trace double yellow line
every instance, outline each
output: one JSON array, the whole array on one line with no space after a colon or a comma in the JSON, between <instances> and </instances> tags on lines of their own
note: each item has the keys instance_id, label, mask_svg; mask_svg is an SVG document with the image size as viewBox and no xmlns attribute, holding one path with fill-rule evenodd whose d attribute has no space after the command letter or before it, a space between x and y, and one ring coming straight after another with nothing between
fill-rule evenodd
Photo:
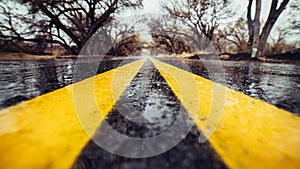
<instances>
[{"instance_id":1,"label":"double yellow line","mask_svg":"<svg viewBox=\"0 0 300 169\"><path fill-rule=\"evenodd\" d=\"M104 119L143 64L145 60L140 60L129 64L65 87L0 111L0 168L16 169L27 168L70 168L85 145ZM152 61L191 116L199 128L209 140L213 147L229 168L300 168L300 118L288 112L266 103L252 98L248 96L183 70L153 59ZM197 87L193 89L183 86L188 83L193 83ZM193 79L188 81L185 79Z\"/></svg>"}]
</instances>

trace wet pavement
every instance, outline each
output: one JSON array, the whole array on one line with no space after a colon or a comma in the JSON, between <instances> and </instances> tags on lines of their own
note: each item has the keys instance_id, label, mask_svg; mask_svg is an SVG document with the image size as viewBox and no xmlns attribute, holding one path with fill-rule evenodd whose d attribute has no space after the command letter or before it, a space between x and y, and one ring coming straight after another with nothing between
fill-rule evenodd
<instances>
[{"instance_id":1,"label":"wet pavement","mask_svg":"<svg viewBox=\"0 0 300 169\"><path fill-rule=\"evenodd\" d=\"M159 59L162 61L201 76L212 80L228 87L257 99L267 102L278 107L299 115L300 115L300 64L285 64L241 61L224 61L204 60L204 61L185 59ZM222 67L216 71L215 71L216 67Z\"/></svg>"},{"instance_id":2,"label":"wet pavement","mask_svg":"<svg viewBox=\"0 0 300 169\"><path fill-rule=\"evenodd\" d=\"M148 59L118 100L106 119L106 123L101 124L93 137L82 150L73 165L73 169L91 169L96 168L129 169L172 168L176 169L187 168L227 168L210 144L210 142L198 143L200 132L195 125L182 105L153 64ZM300 116L300 66L291 64L277 64L254 62L246 62L220 61L221 68L214 69L218 64L214 61L204 61L177 59L159 59L162 61L210 79L253 97L267 102L296 114ZM24 61L0 61L1 76L0 85L0 108L4 108L38 96L94 75L117 67L124 64L137 60L137 58L103 60L96 71L88 68L92 60L76 60ZM168 132L167 137L160 141L156 141L149 145L144 141L131 142L125 139L120 139L111 134L111 129L130 138L154 138ZM80 78L74 81L75 64L79 70ZM109 152L98 144L104 143L114 152ZM153 152L159 150L166 150L161 153ZM119 156L128 153L127 157ZM127 146L134 143L136 146ZM126 147L133 148L127 151ZM165 139L169 137L173 139Z\"/></svg>"},{"instance_id":3,"label":"wet pavement","mask_svg":"<svg viewBox=\"0 0 300 169\"><path fill-rule=\"evenodd\" d=\"M95 70L88 70L93 68L90 68L89 66L93 60L78 59L61 59L59 60L35 60L13 61L0 61L0 109L10 106L14 105L23 101L31 99L38 96L55 90L84 79L96 75ZM119 59L115 60L101 60L97 73L101 73L112 69L124 64L125 64L133 61L137 59L130 59L122 60ZM75 80L74 76L75 68L75 63L77 67L77 73L81 73L76 77L80 77Z\"/></svg>"},{"instance_id":4,"label":"wet pavement","mask_svg":"<svg viewBox=\"0 0 300 169\"><path fill-rule=\"evenodd\" d=\"M228 61L217 61L221 63L213 63L216 61L205 61L210 64L219 66L221 65L223 69L223 73L215 72L209 74L206 68L207 64L197 60L172 59L168 58L161 60L170 64L175 65L207 78L214 76L213 80L250 96L264 101L294 113L300 116L300 65L292 64L280 64L272 63L250 62ZM83 79L94 75L94 70L88 70L88 65L93 61L89 60L59 59L61 60L37 60L15 61L0 61L0 109L4 108L35 97L62 87L75 82L73 78L75 63L83 67L81 78ZM137 59L137 58L102 60L97 72L100 73L117 67L121 64L125 64Z\"/></svg>"},{"instance_id":5,"label":"wet pavement","mask_svg":"<svg viewBox=\"0 0 300 169\"><path fill-rule=\"evenodd\" d=\"M82 151L72 168L77 169L94 169L101 168L124 169L149 169L156 168L177 169L188 168L192 169L205 168L226 168L226 167L208 142L200 144L198 140L200 133L194 125L192 119L188 117L188 114L158 71L150 61L149 59L143 66L119 99L112 111L109 114L106 120L108 124L102 124L97 131L95 135ZM153 144L148 145L146 140L136 141L131 146L130 138L153 138L159 135L165 134L167 131L169 139L156 139ZM117 137L111 132L111 128L124 135L130 137L124 140ZM153 156L148 158L127 158L114 154L128 154L124 156ZM104 142L106 147L110 147L110 150L114 150L114 153L110 153L100 147ZM157 151L158 155L154 156L150 152ZM174 146L170 146L172 141Z\"/></svg>"}]
</instances>

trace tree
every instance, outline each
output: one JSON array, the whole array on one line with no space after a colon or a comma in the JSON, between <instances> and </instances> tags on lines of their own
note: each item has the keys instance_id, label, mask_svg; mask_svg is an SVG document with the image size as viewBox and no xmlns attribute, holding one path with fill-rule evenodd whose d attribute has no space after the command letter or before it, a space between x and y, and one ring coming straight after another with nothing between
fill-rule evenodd
<instances>
[{"instance_id":1,"label":"tree","mask_svg":"<svg viewBox=\"0 0 300 169\"><path fill-rule=\"evenodd\" d=\"M289 1L290 0L282 0L278 8L278 0L272 0L270 10L266 21L261 31L260 27L260 23L261 5L261 0L255 0L255 12L254 19L252 19L252 10L253 0L249 0L247 10L247 18L249 34L248 46L250 50L251 49L252 53L252 57L256 57L264 54L264 50L270 33L275 23L280 15L286 7Z\"/></svg>"},{"instance_id":2,"label":"tree","mask_svg":"<svg viewBox=\"0 0 300 169\"><path fill-rule=\"evenodd\" d=\"M158 34L154 33L153 32L152 37L155 43L154 46L154 48L156 52L160 51L160 53L166 54L178 54L187 53L191 53L191 51L190 47L179 39L173 38L165 34ZM158 54L160 54L159 53L155 53Z\"/></svg>"},{"instance_id":3,"label":"tree","mask_svg":"<svg viewBox=\"0 0 300 169\"><path fill-rule=\"evenodd\" d=\"M287 40L287 36L292 35L294 34L291 32L291 28L289 29L288 29L285 27L277 27L277 28L272 30L265 48L265 53L266 55L271 54L280 54L289 52L293 53L299 51L299 44L289 40Z\"/></svg>"},{"instance_id":4,"label":"tree","mask_svg":"<svg viewBox=\"0 0 300 169\"><path fill-rule=\"evenodd\" d=\"M150 27L150 31L154 44L150 45L152 50L151 50L153 54L159 54L163 53L174 54L191 53L191 47L194 46L191 42L198 43L193 37L193 35L189 33L189 28L181 27L182 23L178 20L178 18L167 15L164 15L158 18L152 18L149 24L147 25Z\"/></svg>"},{"instance_id":5,"label":"tree","mask_svg":"<svg viewBox=\"0 0 300 169\"><path fill-rule=\"evenodd\" d=\"M199 49L204 48L213 40L215 32L218 27L223 19L227 18L231 14L228 8L229 2L226 0L173 0L163 3L163 8L172 16L176 17L183 23L192 30L194 36L187 36L193 41L199 44Z\"/></svg>"},{"instance_id":6,"label":"tree","mask_svg":"<svg viewBox=\"0 0 300 169\"><path fill-rule=\"evenodd\" d=\"M228 24L223 30L219 30L218 33L218 44L222 44L221 40L225 44L220 46L226 46L225 52L227 52L227 50L231 50L229 51L234 52L244 53L248 52L247 40L248 36L247 22L245 19L241 18L240 18L232 25L233 24Z\"/></svg>"},{"instance_id":7,"label":"tree","mask_svg":"<svg viewBox=\"0 0 300 169\"><path fill-rule=\"evenodd\" d=\"M133 34L135 35L130 35L132 36L121 38L123 39L119 41L114 44L112 48L108 51L107 55L114 56L124 56L137 55L141 55L142 50L144 41L141 40L139 35Z\"/></svg>"},{"instance_id":8,"label":"tree","mask_svg":"<svg viewBox=\"0 0 300 169\"><path fill-rule=\"evenodd\" d=\"M0 36L2 39L35 42L42 40L31 35L39 35L39 37L45 37L42 42L49 43L55 43L59 44L72 54L78 54L81 49L92 35L96 33L99 29L104 28L105 24L111 20L121 9L128 8L136 8L142 6L142 0L53 0L49 1L45 0L16 0L12 2L7 0L8 1L0 3L1 12L0 16L4 18L4 22L1 22L0 27L1 32ZM13 6L22 7L27 13L20 16L17 12L16 14ZM22 24L27 26L26 30L22 30L18 24Z\"/></svg>"}]
</instances>

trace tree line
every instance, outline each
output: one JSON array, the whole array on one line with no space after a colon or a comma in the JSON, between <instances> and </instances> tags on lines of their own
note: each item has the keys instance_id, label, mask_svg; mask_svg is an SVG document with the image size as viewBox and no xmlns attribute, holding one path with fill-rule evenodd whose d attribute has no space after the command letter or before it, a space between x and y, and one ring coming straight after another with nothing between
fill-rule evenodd
<instances>
[{"instance_id":1,"label":"tree line","mask_svg":"<svg viewBox=\"0 0 300 169\"><path fill-rule=\"evenodd\" d=\"M78 54L93 35L101 32L101 36L98 36L99 46L113 46L108 52L108 54L128 55L142 50L145 44L139 37L133 26L125 22L117 21L122 11L142 8L143 0L41 0L3 0L0 4L0 15L2 19L0 26L0 39L1 45L11 45L22 50L28 49L42 53L47 49L54 46L63 48L69 54ZM298 30L299 26L299 21L296 17L290 18L289 22L291 26L289 29L273 30L273 28L279 17L288 7L295 10L299 9L299 2L294 1L290 6L290 0L270 0L270 9L263 25L261 22L262 0L248 0L246 9L244 10L247 16L242 16L236 21L229 23L225 21L238 14L231 10L231 0L171 0L162 2L162 9L166 14L158 19L154 19L147 23L150 28L154 44L150 44L150 47L164 50L170 53L175 53L192 52L192 49L205 50L209 45L213 45L218 52L240 52L251 53L255 57L262 55L268 52L274 52L280 48L298 48L294 45L286 45L285 37L291 29ZM270 36L271 31L278 33L276 38ZM127 33L136 34L133 36L126 36ZM272 42L273 48L269 45L268 40ZM113 21L114 24L106 24Z\"/></svg>"}]
</instances>

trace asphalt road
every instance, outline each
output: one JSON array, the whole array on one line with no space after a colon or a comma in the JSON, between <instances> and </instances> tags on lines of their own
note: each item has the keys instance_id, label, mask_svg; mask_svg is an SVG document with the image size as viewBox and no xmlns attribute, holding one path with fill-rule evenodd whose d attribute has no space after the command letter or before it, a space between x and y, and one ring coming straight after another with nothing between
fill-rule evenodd
<instances>
[{"instance_id":1,"label":"asphalt road","mask_svg":"<svg viewBox=\"0 0 300 169\"><path fill-rule=\"evenodd\" d=\"M131 151L127 153L136 152L132 149L128 150L121 150L126 146L126 141L120 140L116 140L110 137L109 131L109 127L104 125L100 126L93 139L85 146L72 168L79 169L96 169L100 168L123 169L151 169L155 168L178 169L187 168L191 169L208 168L226 168L226 167L211 146L209 142L199 144L198 139L200 135L199 130L193 125L193 121L189 118L188 114L158 71L150 61L149 59L143 66L118 101L113 109L109 114L106 120L110 127L122 134L136 138L147 138L156 136L162 134L172 126L177 120L178 128L169 133L171 138L176 138L182 128L192 129L182 139L178 145L163 153L152 157L144 158L128 158L119 156L108 152L97 145L94 141L108 142L112 146L120 146L117 151ZM156 142L160 146L168 146L168 142ZM152 150L155 147L147 147ZM145 151L149 151L146 146Z\"/></svg>"},{"instance_id":2,"label":"asphalt road","mask_svg":"<svg viewBox=\"0 0 300 169\"><path fill-rule=\"evenodd\" d=\"M214 81L253 97L264 101L294 113L300 116L300 94L299 90L300 78L300 66L292 64L283 64L252 62L224 61L219 61L215 64L214 61L206 61L218 66L222 67L223 74L218 74L219 71L213 75L216 77ZM0 96L0 108L4 108L49 92L76 82L73 77L75 64L79 67L85 68L80 73L81 80L95 75L95 71L90 69L88 65L93 61L82 59L75 60L73 59L62 59L58 61L51 60L47 61L39 60L17 61L0 61ZM204 62L196 60L175 59L169 58L160 59L165 62L187 70L193 73L209 79L212 74L208 73ZM97 73L104 72L133 61L139 58L124 59L101 60Z\"/></svg>"},{"instance_id":3,"label":"asphalt road","mask_svg":"<svg viewBox=\"0 0 300 169\"><path fill-rule=\"evenodd\" d=\"M102 60L100 65L96 70L90 66L92 60L28 61L0 61L1 74L0 89L1 96L0 103L2 110L0 118L3 128L0 127L0 151L9 153L5 159L0 161L0 168L6 164L13 164L9 161L15 158L15 152L19 152L22 157L16 164L23 167L23 163L29 165L53 167L63 162L63 152L67 153L68 161L74 169L104 169L108 168L117 169L188 168L192 169L207 168L239 168L252 166L261 167L270 166L281 168L286 164L292 167L300 165L297 155L299 149L298 134L300 134L299 121L300 96L299 87L300 82L299 65L274 64L253 62L222 62L176 59L159 59L163 62L146 59L145 64L138 58ZM208 104L211 96L210 79L230 88L224 88L228 94L222 98L226 100L223 119L210 141L198 142L199 136L205 132L198 129L203 126L202 121L209 121L209 117L196 119L192 119L193 109L193 99L178 96L181 91L176 89L176 80L188 83L187 77L195 78L201 104L199 113L210 109ZM82 109L88 114L98 113L85 97L85 93L90 90L87 78L96 76L96 86L105 88L97 97L103 97L97 104L107 115L104 120L94 125L92 137L81 139L87 135L79 124L73 102L77 99L83 101L83 105L87 107ZM124 86L116 101L110 100L110 96L115 90L114 86ZM73 83L83 90L77 96L69 90L69 85ZM160 140L148 141L162 135L167 135ZM35 160L36 154L42 152L40 160ZM115 131L125 137L118 137L111 131ZM22 139L21 144L12 145L14 141L18 141ZM181 88L183 92L192 92L186 88ZM61 150L51 148L60 146ZM39 138L36 133L45 136ZM118 71L122 72L118 78ZM54 133L53 137L48 133Z\"/></svg>"}]
</instances>

